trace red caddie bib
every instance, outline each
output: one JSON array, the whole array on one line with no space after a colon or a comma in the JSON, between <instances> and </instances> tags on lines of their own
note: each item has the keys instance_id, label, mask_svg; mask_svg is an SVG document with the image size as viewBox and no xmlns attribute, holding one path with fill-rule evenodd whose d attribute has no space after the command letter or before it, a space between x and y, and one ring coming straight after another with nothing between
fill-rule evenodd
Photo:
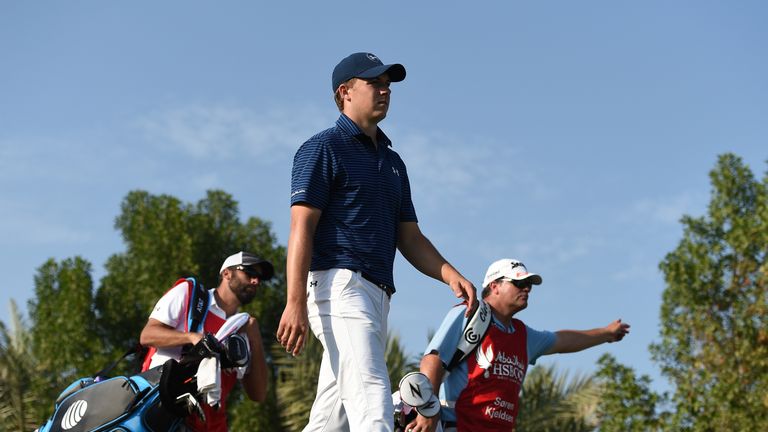
<instances>
[{"instance_id":1,"label":"red caddie bib","mask_svg":"<svg viewBox=\"0 0 768 432\"><path fill-rule=\"evenodd\" d=\"M236 372L229 370L221 372L221 396L218 409L215 409L206 404L201 404L206 418L205 424L195 415L188 417L186 421L188 427L197 432L209 431L224 432L228 431L226 412L226 401L228 395L236 383L237 379ZM203 328L204 333L216 334L226 321L209 310L205 317ZM151 347L145 358L142 368L142 372L148 369L152 358L156 351L155 347ZM188 314L185 301L185 308L182 315L186 321ZM183 280L179 280L175 286Z\"/></svg>"},{"instance_id":2,"label":"red caddie bib","mask_svg":"<svg viewBox=\"0 0 768 432\"><path fill-rule=\"evenodd\" d=\"M218 409L215 409L206 404L201 404L206 417L206 421L204 424L195 414L187 418L187 425L195 431L211 431L224 432L228 431L226 412L226 405L227 397L237 381L237 376L234 371L229 370L221 372L221 396ZM204 332L215 334L224 324L225 320L218 316L212 313L208 313L205 320L204 326Z\"/></svg>"},{"instance_id":3,"label":"red caddie bib","mask_svg":"<svg viewBox=\"0 0 768 432\"><path fill-rule=\"evenodd\" d=\"M518 409L519 396L527 369L528 362L525 325L519 320L513 318L514 333L507 333L492 324L480 345L467 359L468 371L468 384L460 394L455 405L458 432L497 432L514 430Z\"/></svg>"}]
</instances>

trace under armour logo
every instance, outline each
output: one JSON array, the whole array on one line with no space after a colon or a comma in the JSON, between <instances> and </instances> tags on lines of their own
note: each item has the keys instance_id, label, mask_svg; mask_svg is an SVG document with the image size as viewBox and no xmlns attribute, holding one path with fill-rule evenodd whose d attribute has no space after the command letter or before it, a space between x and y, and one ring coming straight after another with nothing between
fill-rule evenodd
<instances>
[{"instance_id":1,"label":"under armour logo","mask_svg":"<svg viewBox=\"0 0 768 432\"><path fill-rule=\"evenodd\" d=\"M369 60L376 62L380 62L379 58L375 55L370 53L367 53L366 55Z\"/></svg>"},{"instance_id":2,"label":"under armour logo","mask_svg":"<svg viewBox=\"0 0 768 432\"><path fill-rule=\"evenodd\" d=\"M318 281L310 281L309 286L312 287L316 287L318 283Z\"/></svg>"}]
</instances>

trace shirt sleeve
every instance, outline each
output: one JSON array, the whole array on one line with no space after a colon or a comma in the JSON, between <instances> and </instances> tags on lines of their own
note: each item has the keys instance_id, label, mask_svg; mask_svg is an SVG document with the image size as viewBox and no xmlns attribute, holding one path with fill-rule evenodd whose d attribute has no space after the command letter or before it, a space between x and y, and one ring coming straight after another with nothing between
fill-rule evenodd
<instances>
[{"instance_id":1,"label":"shirt sleeve","mask_svg":"<svg viewBox=\"0 0 768 432\"><path fill-rule=\"evenodd\" d=\"M159 299L150 315L150 318L157 320L173 328L177 328L181 322L184 312L188 290L186 282L181 282L175 286Z\"/></svg>"},{"instance_id":2,"label":"shirt sleeve","mask_svg":"<svg viewBox=\"0 0 768 432\"><path fill-rule=\"evenodd\" d=\"M320 209L325 209L329 201L331 187L334 175L332 155L327 145L319 138L313 137L302 145L294 156L291 183L291 205L299 203L305 203Z\"/></svg>"},{"instance_id":3,"label":"shirt sleeve","mask_svg":"<svg viewBox=\"0 0 768 432\"><path fill-rule=\"evenodd\" d=\"M534 365L537 359L545 353L554 344L556 336L554 332L534 330L526 325L527 343L527 347L529 364Z\"/></svg>"},{"instance_id":4,"label":"shirt sleeve","mask_svg":"<svg viewBox=\"0 0 768 432\"><path fill-rule=\"evenodd\" d=\"M452 308L446 315L442 323L428 345L424 355L428 354L436 350L442 362L446 365L450 362L457 349L460 338L466 322L464 315L466 307L462 305Z\"/></svg>"},{"instance_id":5,"label":"shirt sleeve","mask_svg":"<svg viewBox=\"0 0 768 432\"><path fill-rule=\"evenodd\" d=\"M400 222L418 222L418 220L412 200L410 184L406 166L402 160L398 155L398 160L401 167L399 169L402 174L402 178L400 216Z\"/></svg>"}]
</instances>

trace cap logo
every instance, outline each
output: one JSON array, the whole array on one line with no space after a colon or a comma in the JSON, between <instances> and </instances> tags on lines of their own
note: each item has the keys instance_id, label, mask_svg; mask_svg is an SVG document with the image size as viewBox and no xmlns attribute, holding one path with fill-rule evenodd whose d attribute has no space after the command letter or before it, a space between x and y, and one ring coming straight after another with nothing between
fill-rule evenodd
<instances>
[{"instance_id":1,"label":"cap logo","mask_svg":"<svg viewBox=\"0 0 768 432\"><path fill-rule=\"evenodd\" d=\"M511 269L513 269L517 267L521 266L525 267L523 263L521 262L511 262Z\"/></svg>"},{"instance_id":2,"label":"cap logo","mask_svg":"<svg viewBox=\"0 0 768 432\"><path fill-rule=\"evenodd\" d=\"M369 53L366 54L366 55L368 59L375 62L380 61L376 55Z\"/></svg>"}]
</instances>

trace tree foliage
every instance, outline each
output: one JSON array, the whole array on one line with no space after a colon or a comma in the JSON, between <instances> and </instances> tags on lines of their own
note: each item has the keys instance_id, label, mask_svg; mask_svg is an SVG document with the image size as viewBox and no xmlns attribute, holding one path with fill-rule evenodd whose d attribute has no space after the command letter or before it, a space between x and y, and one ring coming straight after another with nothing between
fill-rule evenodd
<instances>
[{"instance_id":1,"label":"tree foliage","mask_svg":"<svg viewBox=\"0 0 768 432\"><path fill-rule=\"evenodd\" d=\"M676 386L672 401L677 410L673 418L675 430L707 431L712 430L768 430L768 305L766 297L768 288L766 254L768 250L768 176L759 182L737 156L727 154L721 156L710 174L713 189L707 213L701 217L686 216L682 220L684 234L676 249L668 254L660 265L666 282L661 311L661 341L652 347L654 357L662 366L662 372Z\"/></svg>"},{"instance_id":2,"label":"tree foliage","mask_svg":"<svg viewBox=\"0 0 768 432\"><path fill-rule=\"evenodd\" d=\"M93 285L91 275L91 265L81 257L67 258L59 263L51 259L38 268L38 272L35 278L35 297L28 304L29 313L32 320L31 333L32 350L40 367L52 373L46 375L49 385L48 398L52 399L56 397L56 388L86 374L92 374L105 359L96 335L95 314L93 308Z\"/></svg>"},{"instance_id":3,"label":"tree foliage","mask_svg":"<svg viewBox=\"0 0 768 432\"><path fill-rule=\"evenodd\" d=\"M387 343L385 353L385 358L388 370L391 387L394 392L403 376L410 372L418 371L419 367L419 361L408 356L401 343L398 335L390 333L387 339Z\"/></svg>"},{"instance_id":4,"label":"tree foliage","mask_svg":"<svg viewBox=\"0 0 768 432\"><path fill-rule=\"evenodd\" d=\"M242 249L262 256L274 263L276 276L244 310L259 318L261 331L267 336L275 332L284 298L284 275L285 249L277 244L269 223L252 216L244 224L238 220L238 206L231 196L221 191L208 191L206 198L194 205L186 204L169 195L152 195L143 191L133 191L123 200L121 213L116 219L115 226L122 234L126 247L125 252L111 256L106 263L107 274L103 279L96 295L96 305L101 340L105 342L112 357L117 356L138 342L138 337L154 304L172 285L178 277L195 276L208 288L215 287L218 283L220 265L224 258Z\"/></svg>"},{"instance_id":5,"label":"tree foliage","mask_svg":"<svg viewBox=\"0 0 768 432\"><path fill-rule=\"evenodd\" d=\"M35 391L42 387L36 383L42 378L41 370L32 351L32 335L26 327L15 303L11 300L11 314L12 324L9 330L4 323L0 322L0 430L14 431L31 430L38 426L40 418L44 416L48 407L43 408L38 402L39 396Z\"/></svg>"},{"instance_id":6,"label":"tree foliage","mask_svg":"<svg viewBox=\"0 0 768 432\"><path fill-rule=\"evenodd\" d=\"M650 389L650 378L645 375L638 378L632 369L618 363L614 357L609 354L604 354L598 361L599 368L595 376L597 382L600 389L600 396L596 411L596 415L601 432L647 432L664 430L663 413L657 412L658 406L664 400L663 396L657 394Z\"/></svg>"},{"instance_id":7,"label":"tree foliage","mask_svg":"<svg viewBox=\"0 0 768 432\"><path fill-rule=\"evenodd\" d=\"M567 373L558 373L554 365L549 366L538 366L531 369L524 381L517 421L517 430L524 431L555 432L584 432L594 430L594 420L592 414L597 401L598 392L591 376L578 376L569 381Z\"/></svg>"},{"instance_id":8,"label":"tree foliage","mask_svg":"<svg viewBox=\"0 0 768 432\"><path fill-rule=\"evenodd\" d=\"M179 277L196 276L208 289L217 286L221 263L226 256L244 249L262 256L274 263L276 276L271 282L265 283L256 299L243 309L259 319L264 340L272 340L284 302L284 276L285 248L278 245L269 223L252 216L244 222L239 221L237 201L223 191L209 191L204 199L195 204L186 204L169 195L153 195L143 191L134 191L127 195L115 223L125 242L125 251L111 256L106 263L107 272L94 293L90 263L79 257L66 259L60 262L50 259L40 267L35 278L35 298L28 303L32 323L29 342L29 364L21 365L39 378L33 384L37 406L44 407L44 415L35 414L37 423L41 423L53 407L53 402L63 388L76 378L91 375L138 343L139 335L154 304ZM230 415L251 416L270 419L261 414L277 412L273 385L267 403L257 405L236 393L230 404ZM246 421L249 430L275 430L268 421ZM122 364L112 373L135 373L140 357L136 355L134 364Z\"/></svg>"}]
</instances>

